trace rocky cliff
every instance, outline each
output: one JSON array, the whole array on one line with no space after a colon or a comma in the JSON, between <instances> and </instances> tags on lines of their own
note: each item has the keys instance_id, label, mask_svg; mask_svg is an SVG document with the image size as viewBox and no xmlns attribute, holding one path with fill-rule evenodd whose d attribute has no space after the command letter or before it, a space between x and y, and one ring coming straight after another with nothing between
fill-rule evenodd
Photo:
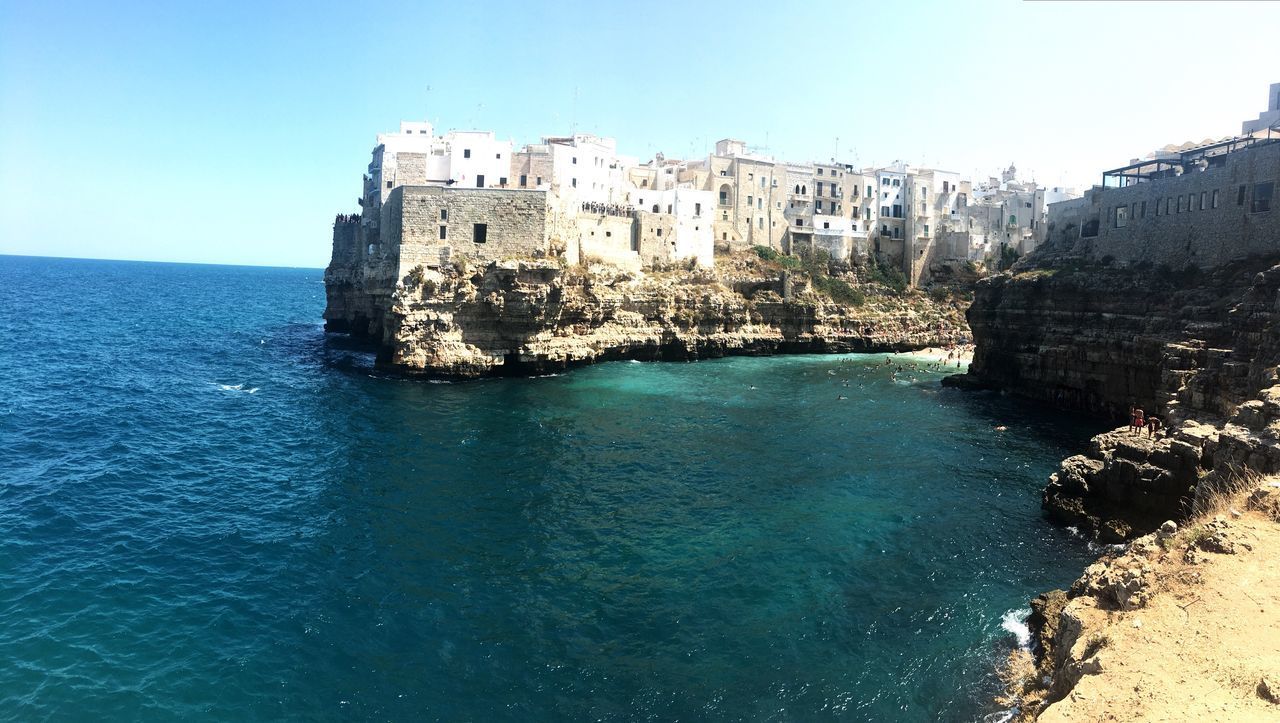
<instances>
[{"instance_id":1,"label":"rocky cliff","mask_svg":"<svg viewBox=\"0 0 1280 723\"><path fill-rule=\"evenodd\" d=\"M1138 538L1121 551L1110 553L1088 568L1069 590L1049 592L1033 600L1029 622L1037 660L1020 653L1011 657L1008 675L1011 703L1023 720L1273 720L1280 716L1280 625L1280 571L1274 563L1280 547L1280 482L1251 480L1250 491L1215 496L1215 506L1182 527L1168 520L1154 533Z\"/></svg>"},{"instance_id":2,"label":"rocky cliff","mask_svg":"<svg viewBox=\"0 0 1280 723\"><path fill-rule=\"evenodd\" d=\"M591 362L618 359L685 360L743 354L900 351L957 344L967 340L962 301L948 297L939 301L917 292L897 293L877 284L859 284L855 274L835 282L824 276L826 286L837 285L847 299L841 304L815 289L812 275L748 253L721 259L715 269L684 268L635 273L604 266L568 267L549 259L512 260L469 266L466 262L412 270L401 279L360 276L356 270L335 265L327 273L326 328L369 338L379 345L379 364L404 373L451 377L540 373Z\"/></svg>"},{"instance_id":3,"label":"rocky cliff","mask_svg":"<svg viewBox=\"0 0 1280 723\"><path fill-rule=\"evenodd\" d=\"M1034 256L1011 272L980 282L967 315L978 346L969 372L950 383L1003 390L1065 408L1079 409L1124 421L1133 405L1159 417L1166 427L1156 440L1145 441L1122 430L1096 437L1087 453L1066 460L1045 489L1044 506L1051 516L1110 543L1149 532L1164 519L1184 519L1194 508L1198 490L1218 488L1245 470L1266 473L1280 471L1280 392L1276 365L1280 363L1280 256L1249 258L1207 270L1114 266L1067 258Z\"/></svg>"}]
</instances>

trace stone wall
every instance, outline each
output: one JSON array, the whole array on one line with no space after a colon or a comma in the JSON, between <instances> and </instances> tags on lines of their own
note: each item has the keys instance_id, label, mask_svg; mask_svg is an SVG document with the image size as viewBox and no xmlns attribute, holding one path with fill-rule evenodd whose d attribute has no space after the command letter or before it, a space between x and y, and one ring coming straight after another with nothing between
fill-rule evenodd
<instances>
[{"instance_id":1,"label":"stone wall","mask_svg":"<svg viewBox=\"0 0 1280 723\"><path fill-rule=\"evenodd\" d=\"M487 261L518 257L540 257L549 254L547 195L544 191L500 189L480 189L415 186L401 186L394 189L385 206L382 225L384 246L398 247L401 269L405 273L416 264L439 258L441 246L449 246L452 257ZM484 239L480 242L478 225L483 225Z\"/></svg>"},{"instance_id":2,"label":"stone wall","mask_svg":"<svg viewBox=\"0 0 1280 723\"><path fill-rule=\"evenodd\" d=\"M639 257L635 248L635 220L629 216L617 216L606 214L582 213L577 216L577 226L581 258L586 261L598 260L628 267L639 268Z\"/></svg>"},{"instance_id":3,"label":"stone wall","mask_svg":"<svg viewBox=\"0 0 1280 723\"><path fill-rule=\"evenodd\" d=\"M1093 188L1081 198L1050 205L1046 255L1102 259L1109 257L1123 264L1147 263L1179 269L1192 265L1205 269L1252 255L1267 254L1280 249L1280 190L1273 185L1270 212L1251 212L1255 184L1266 182L1280 183L1280 142L1246 148L1217 158L1207 169L1153 180L1122 188Z\"/></svg>"},{"instance_id":4,"label":"stone wall","mask_svg":"<svg viewBox=\"0 0 1280 723\"><path fill-rule=\"evenodd\" d=\"M675 217L669 214L638 211L637 216L639 247L639 255L646 265L671 261L675 247Z\"/></svg>"}]
</instances>

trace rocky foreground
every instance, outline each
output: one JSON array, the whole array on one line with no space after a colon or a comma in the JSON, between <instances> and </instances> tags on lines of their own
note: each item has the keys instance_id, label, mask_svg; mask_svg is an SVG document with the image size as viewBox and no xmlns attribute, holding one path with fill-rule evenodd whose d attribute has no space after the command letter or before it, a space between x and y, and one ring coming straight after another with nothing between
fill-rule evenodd
<instances>
[{"instance_id":1,"label":"rocky foreground","mask_svg":"<svg viewBox=\"0 0 1280 723\"><path fill-rule=\"evenodd\" d=\"M1280 548L1280 483L1272 478L1244 493L1219 495L1207 511L1181 527L1172 521L1090 566L1068 591L1052 591L1033 600L1031 626L1036 660L1021 651L1011 658L1006 677L1010 690L1006 703L1016 706L1020 720L1061 721L1084 720L1280 720L1280 567L1275 564Z\"/></svg>"},{"instance_id":2,"label":"rocky foreground","mask_svg":"<svg viewBox=\"0 0 1280 723\"><path fill-rule=\"evenodd\" d=\"M858 271L827 273L787 267L788 258L766 259L750 251L720 259L715 269L684 268L638 273L605 266L565 267L553 260L513 260L472 267L463 262L437 269L416 268L379 296L363 289L361 279L333 267L326 275L326 328L369 338L379 344L379 365L405 374L463 378L505 374L537 374L593 362L624 359L687 360L735 355L902 351L961 344L969 338L963 312L967 302L951 293L932 297L916 291L898 291L859 276Z\"/></svg>"}]
</instances>

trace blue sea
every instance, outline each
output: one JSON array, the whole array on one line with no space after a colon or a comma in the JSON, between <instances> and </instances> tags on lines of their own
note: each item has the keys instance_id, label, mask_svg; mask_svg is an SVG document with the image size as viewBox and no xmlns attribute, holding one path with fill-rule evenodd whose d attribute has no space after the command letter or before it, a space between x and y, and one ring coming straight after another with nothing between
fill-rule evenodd
<instances>
[{"instance_id":1,"label":"blue sea","mask_svg":"<svg viewBox=\"0 0 1280 723\"><path fill-rule=\"evenodd\" d=\"M1015 646L1029 597L1070 583L1096 553L1040 516L1039 490L1060 459L1079 450L1099 424L1054 416L1003 397L942 389L939 372L903 370L880 355L737 358L688 363L608 363L547 377L444 383L403 380L376 371L370 350L321 330L324 290L321 271L0 256L0 718L7 720L440 720L444 721L713 720L975 720L993 712L994 665Z\"/></svg>"}]
</instances>

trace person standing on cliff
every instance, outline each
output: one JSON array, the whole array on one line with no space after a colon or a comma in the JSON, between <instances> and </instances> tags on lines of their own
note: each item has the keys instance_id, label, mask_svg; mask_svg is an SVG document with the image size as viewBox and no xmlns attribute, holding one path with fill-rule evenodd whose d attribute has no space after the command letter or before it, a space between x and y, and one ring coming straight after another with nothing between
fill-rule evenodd
<instances>
[{"instance_id":1,"label":"person standing on cliff","mask_svg":"<svg viewBox=\"0 0 1280 723\"><path fill-rule=\"evenodd\" d=\"M1133 427L1134 433L1140 436L1145 425L1144 414L1143 409L1136 407L1134 408Z\"/></svg>"}]
</instances>

